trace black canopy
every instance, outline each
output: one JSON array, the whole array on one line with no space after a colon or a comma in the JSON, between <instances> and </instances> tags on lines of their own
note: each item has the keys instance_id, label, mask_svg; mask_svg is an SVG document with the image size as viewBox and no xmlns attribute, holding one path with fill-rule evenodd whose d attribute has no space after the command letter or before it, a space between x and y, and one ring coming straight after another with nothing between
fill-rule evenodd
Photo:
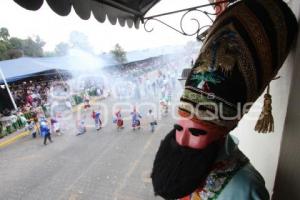
<instances>
[{"instance_id":1,"label":"black canopy","mask_svg":"<svg viewBox=\"0 0 300 200\"><path fill-rule=\"evenodd\" d=\"M121 26L123 26L127 23L130 28L134 24L137 29L141 21L149 9L150 9L161 0L46 0L51 9L58 14L62 16L66 16L70 13L72 6L79 17L85 20L89 19L92 12L96 19L100 22L104 22L107 17L111 24L115 25L118 21ZM45 0L13 0L17 3L23 7L29 10L37 10L41 7Z\"/></svg>"}]
</instances>

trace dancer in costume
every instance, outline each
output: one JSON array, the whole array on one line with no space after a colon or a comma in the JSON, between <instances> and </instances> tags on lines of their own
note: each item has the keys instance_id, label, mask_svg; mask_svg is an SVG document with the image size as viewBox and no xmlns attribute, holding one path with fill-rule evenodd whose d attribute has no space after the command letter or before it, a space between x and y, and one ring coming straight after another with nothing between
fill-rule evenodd
<instances>
[{"instance_id":1,"label":"dancer in costume","mask_svg":"<svg viewBox=\"0 0 300 200\"><path fill-rule=\"evenodd\" d=\"M42 136L44 139L44 140L43 144L46 145L47 145L47 138L51 143L53 142L51 138L51 134L50 129L48 123L46 119L42 119L40 123L40 132Z\"/></svg>"},{"instance_id":2,"label":"dancer in costume","mask_svg":"<svg viewBox=\"0 0 300 200\"><path fill-rule=\"evenodd\" d=\"M140 129L141 124L140 120L142 117L139 112L138 113L135 107L134 108L133 112L131 112L132 120L132 126L133 130Z\"/></svg>"},{"instance_id":3,"label":"dancer in costume","mask_svg":"<svg viewBox=\"0 0 300 200\"><path fill-rule=\"evenodd\" d=\"M168 115L168 111L169 107L168 103L165 99L161 99L160 102L160 112L162 117L164 117Z\"/></svg>"},{"instance_id":4,"label":"dancer in costume","mask_svg":"<svg viewBox=\"0 0 300 200\"><path fill-rule=\"evenodd\" d=\"M297 34L298 23L290 8L281 0L243 0L236 3L219 15L209 30L198 57L187 79L178 112L180 116L174 127L161 143L155 158L151 176L155 194L167 199L194 200L270 200L263 178L250 162L248 158L240 151L237 145L229 134L237 126L239 121L253 103L267 87L267 92L264 96L264 103L263 110L255 127L256 131L265 133L274 131L274 122L272 114L271 99L269 84L283 64L289 52ZM241 109L246 105L248 109Z\"/></svg>"},{"instance_id":5,"label":"dancer in costume","mask_svg":"<svg viewBox=\"0 0 300 200\"><path fill-rule=\"evenodd\" d=\"M81 135L85 133L86 133L87 129L86 131L85 120L85 119L83 118L77 121L77 132L78 130L77 136Z\"/></svg>"},{"instance_id":6,"label":"dancer in costume","mask_svg":"<svg viewBox=\"0 0 300 200\"><path fill-rule=\"evenodd\" d=\"M93 111L92 116L93 120L94 118L96 130L99 131L102 127L101 112L99 111L95 112L97 111Z\"/></svg>"},{"instance_id":7,"label":"dancer in costume","mask_svg":"<svg viewBox=\"0 0 300 200\"><path fill-rule=\"evenodd\" d=\"M149 108L148 115L150 126L151 133L152 132L156 131L155 130L155 126L157 125L157 121L153 112L151 108L150 110Z\"/></svg>"},{"instance_id":8,"label":"dancer in costume","mask_svg":"<svg viewBox=\"0 0 300 200\"><path fill-rule=\"evenodd\" d=\"M119 109L115 114L113 122L116 123L117 127L117 129L123 129L124 128L124 124L121 113L121 109Z\"/></svg>"},{"instance_id":9,"label":"dancer in costume","mask_svg":"<svg viewBox=\"0 0 300 200\"><path fill-rule=\"evenodd\" d=\"M29 130L32 136L32 138L36 138L37 132L36 125L34 121L35 120L28 120L27 123L28 125L27 126L28 132Z\"/></svg>"},{"instance_id":10,"label":"dancer in costume","mask_svg":"<svg viewBox=\"0 0 300 200\"><path fill-rule=\"evenodd\" d=\"M50 121L51 123L51 127L52 133L58 133L56 134L60 135L60 124L57 118L58 117L52 117Z\"/></svg>"}]
</instances>

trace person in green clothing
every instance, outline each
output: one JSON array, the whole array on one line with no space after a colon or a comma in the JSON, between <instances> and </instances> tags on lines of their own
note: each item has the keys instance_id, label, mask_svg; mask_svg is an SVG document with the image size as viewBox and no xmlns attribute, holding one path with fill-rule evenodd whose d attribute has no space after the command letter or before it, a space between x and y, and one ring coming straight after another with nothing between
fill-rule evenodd
<instances>
[{"instance_id":1,"label":"person in green clothing","mask_svg":"<svg viewBox=\"0 0 300 200\"><path fill-rule=\"evenodd\" d=\"M194 200L269 200L269 195L263 177L254 168L247 157L240 151L229 134L238 124L242 117L250 108L252 104L267 87L267 92L264 96L264 103L263 110L255 127L256 131L265 133L274 131L274 122L272 114L271 99L269 84L275 77L285 60L297 35L297 20L287 4L280 0L243 0L232 5L221 14L217 18L209 30L198 57L186 81L184 90L178 110L180 117L168 135L162 140L154 161L151 177L155 194L167 199Z\"/></svg>"}]
</instances>

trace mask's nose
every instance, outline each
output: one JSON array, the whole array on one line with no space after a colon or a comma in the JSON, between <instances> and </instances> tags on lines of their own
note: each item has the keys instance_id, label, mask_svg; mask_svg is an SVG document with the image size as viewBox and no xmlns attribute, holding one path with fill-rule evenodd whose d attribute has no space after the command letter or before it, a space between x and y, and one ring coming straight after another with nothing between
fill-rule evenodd
<instances>
[{"instance_id":1,"label":"mask's nose","mask_svg":"<svg viewBox=\"0 0 300 200\"><path fill-rule=\"evenodd\" d=\"M176 140L179 145L184 146L189 146L190 139L190 135L188 131L188 129L184 128L182 129L184 130L178 131L180 130L176 130Z\"/></svg>"}]
</instances>

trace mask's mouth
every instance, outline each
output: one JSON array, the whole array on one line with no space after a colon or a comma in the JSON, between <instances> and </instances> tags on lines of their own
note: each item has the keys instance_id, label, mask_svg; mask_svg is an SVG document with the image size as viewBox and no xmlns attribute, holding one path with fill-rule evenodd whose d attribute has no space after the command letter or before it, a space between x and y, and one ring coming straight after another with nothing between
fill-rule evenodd
<instances>
[{"instance_id":1,"label":"mask's mouth","mask_svg":"<svg viewBox=\"0 0 300 200\"><path fill-rule=\"evenodd\" d=\"M161 143L159 149L157 153L154 161L153 170L151 176L155 194L161 196L166 199L177 199L182 198L192 193L201 186L201 184L205 179L217 156L220 146L218 142L214 142L209 145L205 148L200 150L182 146L177 143L176 138L176 129L173 129L165 138ZM197 129L197 132L194 134L199 134ZM201 135L203 133L199 131Z\"/></svg>"}]
</instances>

